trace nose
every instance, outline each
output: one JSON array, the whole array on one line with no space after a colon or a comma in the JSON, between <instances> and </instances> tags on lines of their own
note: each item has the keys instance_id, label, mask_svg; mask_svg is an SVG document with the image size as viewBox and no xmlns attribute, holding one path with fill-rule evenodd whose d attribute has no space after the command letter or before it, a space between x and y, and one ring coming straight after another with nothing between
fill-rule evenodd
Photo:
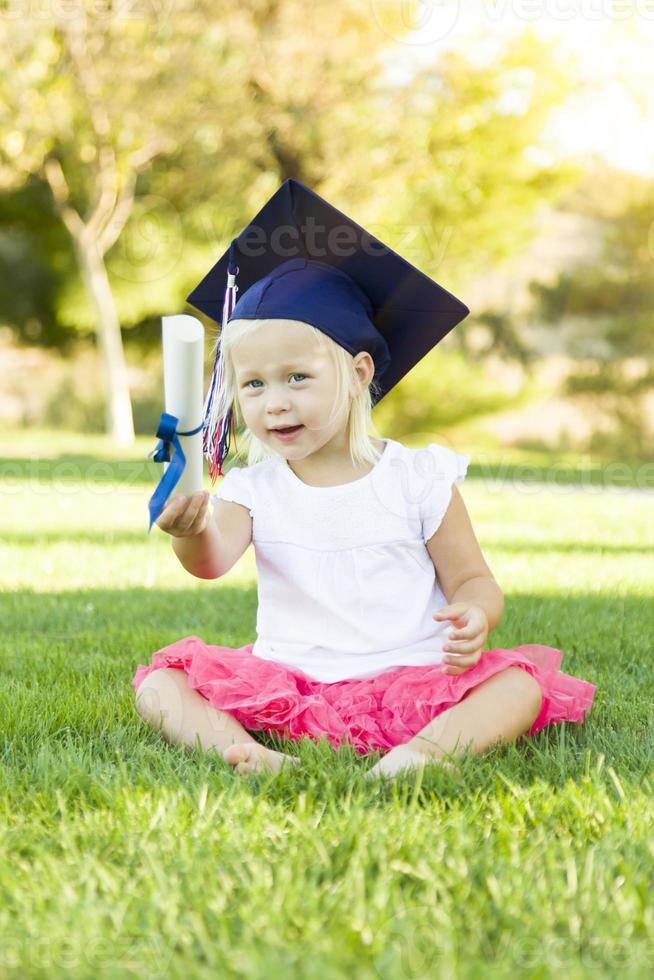
<instances>
[{"instance_id":1,"label":"nose","mask_svg":"<svg viewBox=\"0 0 654 980\"><path fill-rule=\"evenodd\" d=\"M267 400L266 410L269 415L275 416L290 409L290 400L287 389L271 386Z\"/></svg>"}]
</instances>

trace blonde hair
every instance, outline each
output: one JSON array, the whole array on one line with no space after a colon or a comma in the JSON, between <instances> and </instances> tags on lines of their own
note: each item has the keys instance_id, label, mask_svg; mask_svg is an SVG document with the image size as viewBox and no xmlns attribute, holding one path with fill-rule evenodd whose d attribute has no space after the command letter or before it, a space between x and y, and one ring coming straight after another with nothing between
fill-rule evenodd
<instances>
[{"instance_id":1,"label":"blonde hair","mask_svg":"<svg viewBox=\"0 0 654 980\"><path fill-rule=\"evenodd\" d=\"M303 321L280 320L280 322L300 323L321 347L329 353L335 368L336 386L330 419L347 410L347 434L350 458L354 466L364 463L375 463L381 458L381 452L375 448L370 439L369 429L376 437L381 438L371 418L372 406L372 393L378 393L377 383L373 381L361 391L358 386L358 377L353 364L353 355L321 330ZM232 407L239 448L234 459L245 458L247 467L278 455L246 427L239 405L237 384L232 354L239 341L270 325L270 319L235 319L228 322L221 336L223 364L223 382L218 396L217 413L222 418Z\"/></svg>"}]
</instances>

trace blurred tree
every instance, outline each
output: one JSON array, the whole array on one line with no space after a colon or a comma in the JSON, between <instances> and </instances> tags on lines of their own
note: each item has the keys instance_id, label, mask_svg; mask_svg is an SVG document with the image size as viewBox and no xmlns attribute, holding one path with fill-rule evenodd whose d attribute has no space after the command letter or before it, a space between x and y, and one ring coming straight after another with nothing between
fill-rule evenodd
<instances>
[{"instance_id":1,"label":"blurred tree","mask_svg":"<svg viewBox=\"0 0 654 980\"><path fill-rule=\"evenodd\" d=\"M25 343L64 348L76 337L56 315L56 298L60 287L62 272L68 262L69 236L64 226L52 211L49 187L36 176L30 175L22 186L10 193L0 193L0 307L3 321L10 323Z\"/></svg>"},{"instance_id":2,"label":"blurred tree","mask_svg":"<svg viewBox=\"0 0 654 980\"><path fill-rule=\"evenodd\" d=\"M532 237L534 212L545 203L561 199L584 174L580 164L552 162L540 144L551 113L574 89L577 71L575 59L536 37L530 29L505 44L489 64L470 63L460 52L449 51L438 57L433 65L416 72L411 84L402 89L401 102L386 116L393 166L388 180L386 216L401 215L405 230L411 228L422 236L424 264L430 276L444 270L454 288L459 288L478 273L518 254ZM411 139L391 139L399 110L399 118L411 120Z\"/></svg>"},{"instance_id":3,"label":"blurred tree","mask_svg":"<svg viewBox=\"0 0 654 980\"><path fill-rule=\"evenodd\" d=\"M654 388L654 280L652 272L654 260L654 183L604 167L596 171L567 203L567 207L596 220L600 229L601 245L598 257L592 262L581 262L561 273L552 286L537 282L529 284L544 324L568 325L567 350L579 366L565 379L565 394L582 397L605 415L614 435L598 433L593 449L618 451L633 458L653 455L654 445L646 416L645 400Z\"/></svg>"},{"instance_id":4,"label":"blurred tree","mask_svg":"<svg viewBox=\"0 0 654 980\"><path fill-rule=\"evenodd\" d=\"M320 151L316 113L339 104L376 72L376 51L388 41L358 5L313 4L303 0L247 0L237 5L196 0L178 0L173 10L133 10L86 1L69 8L52 7L45 16L31 8L0 20L0 188L18 191L33 174L48 182L55 211L70 233L85 295L70 293L74 305L84 298L92 314L105 371L107 394L107 428L117 443L130 444L134 434L119 316L105 257L119 240L137 202L137 177L144 176L139 196L155 185L141 213L135 245L158 248L156 224L162 225L173 253L182 244L178 216L197 206L189 220L206 245L207 221L215 232L207 202L239 201L220 216L237 222L261 196L261 188L253 188L253 176L266 175L264 194L290 175L315 183ZM138 286L170 277L171 271L150 273L142 255L122 252L116 258L117 277ZM269 61L265 35L274 36L275 56ZM154 205L164 212L150 220Z\"/></svg>"},{"instance_id":5,"label":"blurred tree","mask_svg":"<svg viewBox=\"0 0 654 980\"><path fill-rule=\"evenodd\" d=\"M508 393L500 381L492 380L486 375L483 365L472 363L464 353L458 350L446 352L440 346L419 362L399 385L373 409L374 423L380 432L391 431L396 438L409 438L413 441L439 441L447 437L447 430L473 418L510 408L516 409L528 403L531 395L528 383L524 383L514 392Z\"/></svg>"},{"instance_id":6,"label":"blurred tree","mask_svg":"<svg viewBox=\"0 0 654 980\"><path fill-rule=\"evenodd\" d=\"M4 110L0 116L0 181L4 187L20 187L33 173L48 182L55 211L70 234L84 285L95 312L97 334L107 383L107 428L117 443L130 444L135 436L119 322L103 257L119 237L133 206L137 176L158 154L173 150L176 144L165 124L165 108L156 84L166 73L165 61L158 58L157 38L151 39L150 57L144 61L137 53L145 39L148 25L139 20L129 21L109 7L92 10L93 4L82 4L71 10L52 6L45 19L31 16L31 9L0 20L1 81ZM144 81L139 110L133 106L134 86Z\"/></svg>"},{"instance_id":7,"label":"blurred tree","mask_svg":"<svg viewBox=\"0 0 654 980\"><path fill-rule=\"evenodd\" d=\"M370 159L370 171L379 174L377 200L372 198L361 169L340 176L366 204L357 208L359 220L431 277L465 299L467 282L499 268L526 247L536 231L535 215L546 204L558 204L584 175L581 163L572 161L552 163L541 143L551 113L575 87L576 62L528 30L510 42L489 64L472 64L456 51L439 56L432 65L415 72L392 101L389 92L381 92L378 114L386 136ZM416 366L376 410L376 423L402 436L418 429L433 433L464 420L528 402L530 394L530 368L541 354L530 346L523 329L523 319L507 312L481 308L472 313ZM489 353L520 364L526 375L522 387L511 396L484 376L483 365ZM482 331L486 338L482 347L477 340ZM398 129L397 119L411 123Z\"/></svg>"},{"instance_id":8,"label":"blurred tree","mask_svg":"<svg viewBox=\"0 0 654 980\"><path fill-rule=\"evenodd\" d=\"M528 35L488 68L450 54L403 83L384 71L382 56L403 40L353 0L336 5L325 0L245 0L237 5L206 0L178 0L173 10L129 11L86 1L69 10L0 20L0 130L0 188L18 191L34 176L47 184L56 213L70 233L72 253L57 260L63 287L56 300L59 318L81 332L96 329L107 381L107 427L117 441L130 441L133 431L120 324L126 329L175 306L240 228L287 177L299 178L350 213L409 259L455 291L482 262L490 266L525 245L534 206L571 179L570 172L541 165L533 150L549 110L575 78L556 63L551 50ZM506 350L521 351L506 322L489 321ZM74 278L73 260L82 274ZM401 32L412 26L404 17Z\"/></svg>"},{"instance_id":9,"label":"blurred tree","mask_svg":"<svg viewBox=\"0 0 654 980\"><path fill-rule=\"evenodd\" d=\"M422 270L464 297L467 283L499 268L524 250L536 232L534 217L546 204L557 204L584 175L580 163L572 161L553 162L541 144L551 113L575 87L576 62L528 30L511 41L487 64L470 64L463 55L453 51L439 57L435 64L416 73L411 85L404 89L400 117L412 120L412 140L393 140L393 164L385 196L387 221L399 223L398 231L412 242ZM445 340L445 348L458 348L473 360L482 360L489 351L527 366L536 356L521 335L522 324L502 311L477 309ZM487 349L476 352L467 339L482 324L489 339Z\"/></svg>"}]
</instances>

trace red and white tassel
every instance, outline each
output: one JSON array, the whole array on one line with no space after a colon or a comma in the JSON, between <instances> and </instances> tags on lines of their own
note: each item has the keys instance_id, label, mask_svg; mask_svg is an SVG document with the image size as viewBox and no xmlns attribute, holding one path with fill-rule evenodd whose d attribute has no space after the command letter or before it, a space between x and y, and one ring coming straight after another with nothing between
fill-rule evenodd
<instances>
[{"instance_id":1,"label":"red and white tassel","mask_svg":"<svg viewBox=\"0 0 654 980\"><path fill-rule=\"evenodd\" d=\"M234 241L230 247L226 287L222 315L221 335L217 342L216 352L210 385L203 409L203 451L208 463L209 474L213 485L218 476L223 476L222 466L230 448L230 436L235 436L233 413L231 405L225 417L218 417L219 394L222 390L224 371L224 360L222 354L222 341L227 323L235 304L235 296L238 289L236 282L237 267L234 262Z\"/></svg>"}]
</instances>

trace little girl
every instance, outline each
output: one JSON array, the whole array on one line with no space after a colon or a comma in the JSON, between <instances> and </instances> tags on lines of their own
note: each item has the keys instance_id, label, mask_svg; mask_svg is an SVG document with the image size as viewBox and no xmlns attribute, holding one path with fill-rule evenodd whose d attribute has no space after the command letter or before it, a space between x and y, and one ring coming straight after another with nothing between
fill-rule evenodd
<instances>
[{"instance_id":1,"label":"little girl","mask_svg":"<svg viewBox=\"0 0 654 980\"><path fill-rule=\"evenodd\" d=\"M329 232L333 209L301 184L288 180L256 218L260 232L280 227L280 202L287 205L288 226L303 229L299 258L281 260L272 247L252 259L241 235L189 299L214 317L220 304L214 281L228 270L231 290L237 266L246 290L232 311L227 300L211 392L218 397L207 413L221 420L214 456L220 473L233 408L242 425L248 465L227 470L217 492L172 497L155 523L172 537L172 547L185 570L207 580L224 576L253 542L258 574L257 641L238 648L207 644L198 636L185 637L156 652L133 676L138 712L174 743L217 749L238 774L299 763L296 756L266 748L252 736L256 731L274 731L290 739L326 737L334 748L349 741L362 756L374 749L385 753L366 776L391 775L434 759L448 766L469 747L475 754L562 720L582 723L597 690L593 684L560 671L562 651L540 644L484 649L502 615L503 594L483 556L459 489L471 458L438 443L414 450L391 438L370 438L372 407L434 343L434 319L409 335L408 327L437 307L441 316L439 340L467 308L385 247L359 262L334 262L334 249L313 260L307 240L308 217L319 217ZM364 235L351 221L335 211L338 221Z\"/></svg>"}]
</instances>

